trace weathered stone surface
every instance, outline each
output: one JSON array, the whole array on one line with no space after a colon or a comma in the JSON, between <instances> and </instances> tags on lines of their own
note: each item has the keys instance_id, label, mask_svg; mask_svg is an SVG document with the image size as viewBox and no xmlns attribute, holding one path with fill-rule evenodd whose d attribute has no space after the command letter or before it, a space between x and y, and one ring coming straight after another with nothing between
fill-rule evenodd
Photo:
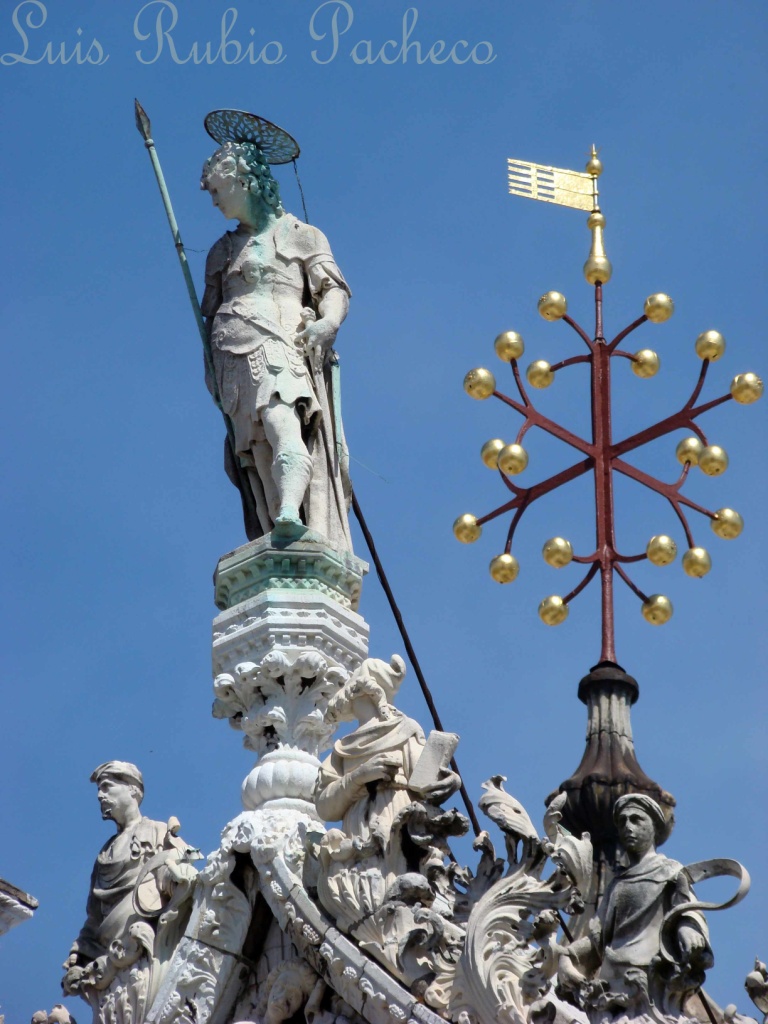
<instances>
[{"instance_id":1,"label":"weathered stone surface","mask_svg":"<svg viewBox=\"0 0 768 1024\"><path fill-rule=\"evenodd\" d=\"M344 667L348 672L352 672L368 654L368 626L361 617L314 591L299 592L269 591L239 604L218 616L214 622L213 653L213 675L233 671L238 662L259 661L274 647L304 649L312 647L334 664Z\"/></svg>"},{"instance_id":2,"label":"weathered stone surface","mask_svg":"<svg viewBox=\"0 0 768 1024\"><path fill-rule=\"evenodd\" d=\"M323 537L308 530L294 538L271 535L241 546L220 559L214 576L215 602L219 609L224 610L269 590L316 591L330 597L341 606L356 611L359 604L362 579L368 570L368 564L346 551L338 551L331 548Z\"/></svg>"},{"instance_id":3,"label":"weathered stone surface","mask_svg":"<svg viewBox=\"0 0 768 1024\"><path fill-rule=\"evenodd\" d=\"M559 959L558 974L560 990L569 993L596 1023L615 1015L680 1017L691 1013L686 1004L702 989L706 971L714 962L702 909L721 910L738 902L749 889L749 874L733 861L712 861L686 866L656 852L656 846L667 837L672 828L660 804L645 794L627 794L614 803L614 818L626 865L616 872L585 935L567 945ZM698 902L691 887L693 881L725 874L739 877L740 884L735 896L721 905Z\"/></svg>"},{"instance_id":4,"label":"weathered stone surface","mask_svg":"<svg viewBox=\"0 0 768 1024\"><path fill-rule=\"evenodd\" d=\"M97 784L102 817L117 824L117 833L102 847L93 869L85 923L70 950L62 986L66 995L80 995L93 1009L95 1024L134 1024L143 1020L166 973L169 957L179 940L191 907L190 897L198 874L190 862L200 854L178 838L179 822L173 818L166 824L143 817L138 809L145 793L141 772L130 762L112 761L97 766L90 779Z\"/></svg>"},{"instance_id":5,"label":"weathered stone surface","mask_svg":"<svg viewBox=\"0 0 768 1024\"><path fill-rule=\"evenodd\" d=\"M4 934L20 923L31 918L39 905L37 899L3 879L0 879L0 935Z\"/></svg>"},{"instance_id":6,"label":"weathered stone surface","mask_svg":"<svg viewBox=\"0 0 768 1024\"><path fill-rule=\"evenodd\" d=\"M208 386L214 391L231 426L232 448L228 445L227 470L243 496L246 532L250 539L303 524L324 536L330 546L351 551L348 514L351 491L348 474L348 456L341 423L338 394L334 394L332 344L348 310L349 289L333 258L327 239L320 231L284 212L279 199L279 189L262 148L255 141L228 141L205 163L201 184L225 217L239 221L238 227L218 240L207 255L202 312L208 321L212 366L207 368Z\"/></svg>"}]
</instances>

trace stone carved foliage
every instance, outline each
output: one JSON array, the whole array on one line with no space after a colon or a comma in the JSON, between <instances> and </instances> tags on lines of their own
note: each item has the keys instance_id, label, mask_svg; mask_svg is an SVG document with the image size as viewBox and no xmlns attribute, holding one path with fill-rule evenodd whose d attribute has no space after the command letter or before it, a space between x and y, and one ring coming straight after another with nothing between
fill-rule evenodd
<instances>
[{"instance_id":1,"label":"stone carved foliage","mask_svg":"<svg viewBox=\"0 0 768 1024\"><path fill-rule=\"evenodd\" d=\"M326 723L325 712L329 698L339 689L349 675L344 669L330 666L324 657L313 649L286 651L275 648L258 663L244 662L237 665L233 674L223 673L217 676L214 682L215 701L213 707L214 717L229 719L231 726L245 733L244 746L262 756L282 745L295 746L315 756L325 747L333 731L333 726Z\"/></svg>"},{"instance_id":2,"label":"stone carved foliage","mask_svg":"<svg viewBox=\"0 0 768 1024\"><path fill-rule=\"evenodd\" d=\"M532 1019L537 1002L550 990L560 951L557 936L560 925L559 913L578 911L582 905L582 896L592 874L592 850L588 835L578 839L563 832L551 818L545 824L550 834L541 840L523 806L503 789L504 776L495 776L484 784L485 793L479 806L504 832L507 861L497 859L488 833L482 832L473 845L482 853L476 875L465 869L462 878L466 896L458 911L466 933L464 948L453 970L437 977L425 995L434 1007L448 1011L453 1021L488 1021L523 1022ZM545 881L541 877L549 857L556 869ZM587 1020L577 1011L567 1019Z\"/></svg>"},{"instance_id":3,"label":"stone carved foliage","mask_svg":"<svg viewBox=\"0 0 768 1024\"><path fill-rule=\"evenodd\" d=\"M617 801L617 823L630 866L609 886L596 918L589 922L584 906L593 900L593 850L589 835L573 836L560 823L564 793L549 804L542 838L522 805L503 789L503 775L486 781L479 808L503 831L506 857L498 859L487 832L474 842L481 856L475 873L450 860L449 839L467 830L464 816L440 806L459 784L448 765L458 737L433 733L427 741L418 725L398 712L392 702L405 670L401 659L393 658L389 665L369 658L328 704L328 720L357 719L358 728L338 741L320 770L314 797L323 820L343 822L322 836L307 835L310 851L319 863L317 897L338 926L430 1007L458 1024L596 1024L623 1014L662 1022L686 1014L686 1002L699 990L712 959L701 909L719 909L696 901L689 886L698 879L726 873L740 879L739 891L725 906L742 899L749 885L747 873L733 861L704 862L687 868L655 853L655 829L669 829L664 813L649 797L628 795ZM648 811L644 826L625 811ZM570 916L574 933L564 922Z\"/></svg>"},{"instance_id":4,"label":"stone carved foliage","mask_svg":"<svg viewBox=\"0 0 768 1024\"><path fill-rule=\"evenodd\" d=\"M559 825L561 798L551 804L544 821L546 838L539 839L523 807L503 790L501 776L488 781L480 806L505 833L508 868L500 878L500 864L485 832L474 845L483 852L477 876L465 873L466 902L457 906L456 923L466 919L466 941L456 969L435 978L424 999L462 1024L491 1021L539 1024L595 1023L629 1018L668 1023L696 1014L694 999L713 960L702 910L722 909L741 900L750 886L747 872L734 861L706 861L686 867L655 852L655 843L669 826L661 808L649 797L631 794L617 800L615 815L628 866L617 873L603 897L597 915L579 934L570 935L561 915L580 921L593 876L590 836L574 837ZM690 883L720 874L739 878L738 892L720 906L696 901ZM542 880L547 858L555 867L554 873Z\"/></svg>"},{"instance_id":5,"label":"stone carved foliage","mask_svg":"<svg viewBox=\"0 0 768 1024\"><path fill-rule=\"evenodd\" d=\"M257 836L264 839L271 833L267 822L262 830L259 823L265 812L243 813L224 828L219 848L209 855L205 866L198 875L194 904L189 924L170 964L167 981L149 1015L149 1024L206 1024L217 1008L231 973L237 966L237 958L248 930L255 898L257 878L253 868L241 872L239 885L232 880L237 854L248 853Z\"/></svg>"}]
</instances>

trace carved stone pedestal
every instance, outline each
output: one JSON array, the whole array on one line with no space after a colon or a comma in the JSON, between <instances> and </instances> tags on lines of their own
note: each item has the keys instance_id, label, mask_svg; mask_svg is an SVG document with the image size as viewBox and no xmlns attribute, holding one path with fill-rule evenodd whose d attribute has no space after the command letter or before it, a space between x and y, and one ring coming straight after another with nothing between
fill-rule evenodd
<instances>
[{"instance_id":1,"label":"carved stone pedestal","mask_svg":"<svg viewBox=\"0 0 768 1024\"><path fill-rule=\"evenodd\" d=\"M244 809L255 810L268 804L274 808L293 809L316 817L313 789L319 765L318 754L334 730L325 723L324 713L329 699L367 656L369 628L356 610L366 564L349 553L335 552L309 531L292 541L266 536L221 558L214 578L216 603L222 610L213 622L214 717L227 718L232 727L245 733L244 745L262 758L243 784Z\"/></svg>"},{"instance_id":2,"label":"carved stone pedestal","mask_svg":"<svg viewBox=\"0 0 768 1024\"><path fill-rule=\"evenodd\" d=\"M147 1024L183 1024L227 1019L237 998L247 1004L256 979L263 983L267 937L275 932L274 912L263 892L272 893L272 865L279 859L292 885L313 884L305 875L305 835L325 832L315 806L314 792L320 761L336 725L326 722L327 703L368 655L368 626L356 610L367 565L347 552L335 552L319 537L307 531L296 537L266 536L222 557L214 577L216 605L222 610L213 622L214 717L227 719L232 727L244 734L244 746L260 758L242 784L243 812L224 827L220 848L211 855L199 878L190 925L180 945L165 984L147 1018ZM298 952L286 936L285 964L298 963Z\"/></svg>"},{"instance_id":3,"label":"carved stone pedestal","mask_svg":"<svg viewBox=\"0 0 768 1024\"><path fill-rule=\"evenodd\" d=\"M367 572L367 564L348 553L335 552L323 544L322 539L307 531L299 539L283 543L266 537L241 547L220 559L214 578L216 604L222 611L213 622L213 674L232 673L239 662L258 662L276 645L285 650L313 649L330 664L352 672L367 655L369 630L366 622L357 612L363 575Z\"/></svg>"}]
</instances>

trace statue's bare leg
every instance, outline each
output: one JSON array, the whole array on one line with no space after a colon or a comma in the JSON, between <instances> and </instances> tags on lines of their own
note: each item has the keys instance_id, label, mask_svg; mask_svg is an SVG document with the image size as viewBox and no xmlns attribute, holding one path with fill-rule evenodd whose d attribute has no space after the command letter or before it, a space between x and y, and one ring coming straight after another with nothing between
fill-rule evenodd
<instances>
[{"instance_id":1,"label":"statue's bare leg","mask_svg":"<svg viewBox=\"0 0 768 1024\"><path fill-rule=\"evenodd\" d=\"M284 402L275 394L262 413L262 424L272 452L271 474L279 496L279 508L274 524L301 524L300 508L310 482L312 465L311 458L302 438L300 420L294 407Z\"/></svg>"}]
</instances>

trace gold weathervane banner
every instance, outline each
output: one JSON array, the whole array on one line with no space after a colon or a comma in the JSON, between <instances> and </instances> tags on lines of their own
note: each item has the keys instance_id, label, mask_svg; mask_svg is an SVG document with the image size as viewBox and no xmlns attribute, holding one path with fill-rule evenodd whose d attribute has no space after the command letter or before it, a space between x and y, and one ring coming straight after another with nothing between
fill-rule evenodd
<instances>
[{"instance_id":1,"label":"gold weathervane banner","mask_svg":"<svg viewBox=\"0 0 768 1024\"><path fill-rule=\"evenodd\" d=\"M509 193L590 212L597 209L597 193L596 180L591 174L511 159L508 159Z\"/></svg>"}]
</instances>

